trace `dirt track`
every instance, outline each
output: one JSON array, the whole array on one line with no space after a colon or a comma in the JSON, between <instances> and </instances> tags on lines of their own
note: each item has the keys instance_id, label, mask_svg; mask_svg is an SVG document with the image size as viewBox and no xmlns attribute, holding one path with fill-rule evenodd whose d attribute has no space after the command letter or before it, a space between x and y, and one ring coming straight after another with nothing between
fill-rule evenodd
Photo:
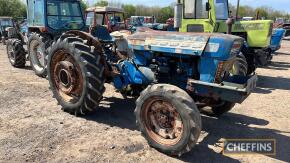
<instances>
[{"instance_id":1,"label":"dirt track","mask_svg":"<svg viewBox=\"0 0 290 163\"><path fill-rule=\"evenodd\" d=\"M214 161L233 162L290 162L290 41L284 41L283 46L278 55L274 57L273 62L269 67L256 70L260 76L257 90L241 105L238 105L229 113L218 119L203 116L203 130L200 142L191 152L179 158L169 157L148 146L146 141L136 129L133 111L135 106L134 99L124 100L111 86L107 86L107 90L100 110L94 115L83 117L75 117L67 113L63 112L51 95L46 79L42 79L34 75L33 71L28 67L21 69L12 68L7 58L5 47L0 45L0 162L107 162L177 162L181 161L192 162L210 162ZM221 145L220 141L225 138L273 138L277 140L277 156L253 155L239 155L225 156L221 154Z\"/></svg>"}]
</instances>

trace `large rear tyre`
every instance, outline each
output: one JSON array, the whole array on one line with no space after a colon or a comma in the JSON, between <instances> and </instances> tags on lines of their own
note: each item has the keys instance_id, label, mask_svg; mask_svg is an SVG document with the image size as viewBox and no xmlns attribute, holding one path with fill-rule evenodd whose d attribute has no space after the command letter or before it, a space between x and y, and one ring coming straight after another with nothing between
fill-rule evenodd
<instances>
[{"instance_id":1,"label":"large rear tyre","mask_svg":"<svg viewBox=\"0 0 290 163\"><path fill-rule=\"evenodd\" d=\"M137 121L136 122L140 129L142 134L147 140L150 146L155 148L160 151L170 155L176 155L180 156L184 153L189 152L197 142L201 131L201 117L196 105L192 98L184 91L178 87L166 84L157 84L149 86L143 91L138 99L137 98L135 113Z\"/></svg>"},{"instance_id":2,"label":"large rear tyre","mask_svg":"<svg viewBox=\"0 0 290 163\"><path fill-rule=\"evenodd\" d=\"M210 108L212 109L209 111L205 111L204 113L210 116L213 116L218 117L228 112L233 108L234 108L235 105L236 104L231 102L220 100L216 103L216 105ZM245 57L241 52L237 57L236 61L235 62L231 71L230 72L231 75L234 75L247 76L248 72L248 66L247 61Z\"/></svg>"},{"instance_id":3,"label":"large rear tyre","mask_svg":"<svg viewBox=\"0 0 290 163\"><path fill-rule=\"evenodd\" d=\"M7 44L6 46L8 58L11 65L17 68L21 68L25 67L26 61L26 55L24 47L23 49L23 45L21 41L22 40L16 39L9 39L8 41L7 39Z\"/></svg>"},{"instance_id":4,"label":"large rear tyre","mask_svg":"<svg viewBox=\"0 0 290 163\"><path fill-rule=\"evenodd\" d=\"M248 72L247 70L247 75L253 74L255 71L257 67L256 64L256 59L255 55L256 55L254 52L249 49L245 47L242 49L242 53L245 57L247 62L248 67L247 68Z\"/></svg>"},{"instance_id":5,"label":"large rear tyre","mask_svg":"<svg viewBox=\"0 0 290 163\"><path fill-rule=\"evenodd\" d=\"M60 105L62 106L63 110L71 113L76 115L81 114L87 114L95 111L101 99L105 89L104 84L104 75L103 77L104 66L100 63L101 57L97 52L98 50L85 44L86 41L74 36L70 35L63 35L49 48L48 65L48 78L50 86L54 96Z\"/></svg>"},{"instance_id":6,"label":"large rear tyre","mask_svg":"<svg viewBox=\"0 0 290 163\"><path fill-rule=\"evenodd\" d=\"M234 62L233 67L230 73L233 75L236 75L247 76L248 70L248 66L246 58L241 52L237 57L236 61Z\"/></svg>"},{"instance_id":7,"label":"large rear tyre","mask_svg":"<svg viewBox=\"0 0 290 163\"><path fill-rule=\"evenodd\" d=\"M30 62L33 69L36 75L37 75L40 77L46 77L47 75L47 70L46 72L47 66L47 58L46 60L47 54L47 49L49 46L51 42L51 38L45 35L41 35L36 33L31 33L33 34L29 37L28 44L28 49Z\"/></svg>"}]
</instances>

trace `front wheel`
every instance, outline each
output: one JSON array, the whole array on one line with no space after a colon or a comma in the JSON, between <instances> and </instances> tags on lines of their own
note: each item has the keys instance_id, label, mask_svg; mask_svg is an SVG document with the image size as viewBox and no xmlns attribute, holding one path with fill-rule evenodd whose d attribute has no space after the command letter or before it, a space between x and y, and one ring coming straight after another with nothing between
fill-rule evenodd
<instances>
[{"instance_id":1,"label":"front wheel","mask_svg":"<svg viewBox=\"0 0 290 163\"><path fill-rule=\"evenodd\" d=\"M22 40L17 39L9 39L7 42L6 49L7 47L7 53L9 61L11 64L13 66L17 68L21 68L25 67L26 61L26 55L24 47L23 49L23 45L21 41Z\"/></svg>"},{"instance_id":2,"label":"front wheel","mask_svg":"<svg viewBox=\"0 0 290 163\"><path fill-rule=\"evenodd\" d=\"M160 151L170 155L176 155L180 156L184 153L189 152L197 142L201 131L201 117L196 105L191 97L184 91L178 87L166 84L157 84L148 86L141 94L139 98L137 99L135 113L137 121L136 121L143 135L147 140L150 146L155 148Z\"/></svg>"}]
</instances>

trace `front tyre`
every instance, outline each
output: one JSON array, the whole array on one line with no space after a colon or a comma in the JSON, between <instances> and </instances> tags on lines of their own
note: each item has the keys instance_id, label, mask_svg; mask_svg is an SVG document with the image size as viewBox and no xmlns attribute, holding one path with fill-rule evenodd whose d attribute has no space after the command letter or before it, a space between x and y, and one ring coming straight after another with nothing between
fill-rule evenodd
<instances>
[{"instance_id":1,"label":"front tyre","mask_svg":"<svg viewBox=\"0 0 290 163\"><path fill-rule=\"evenodd\" d=\"M46 70L47 66L47 62L46 58L47 54L47 48L48 48L51 41L50 37L49 37L45 35L41 35L36 33L31 33L33 34L29 37L28 44L29 57L31 65L36 75L37 75L40 77L45 77L47 76L47 72Z\"/></svg>"},{"instance_id":2,"label":"front tyre","mask_svg":"<svg viewBox=\"0 0 290 163\"><path fill-rule=\"evenodd\" d=\"M105 90L104 85L104 79L103 74L104 66L100 62L100 55L95 52L93 52L93 48L85 44L86 41L71 35L62 35L57 42L53 44L49 50L48 63L48 78L51 89L55 98L65 111L75 114L86 114L94 112L100 101Z\"/></svg>"},{"instance_id":3,"label":"front tyre","mask_svg":"<svg viewBox=\"0 0 290 163\"><path fill-rule=\"evenodd\" d=\"M21 41L22 40L16 39L10 39L8 40L7 41L7 46L6 44L8 59L12 66L17 68L21 68L25 67L26 61L26 55L24 47L23 49L23 45Z\"/></svg>"},{"instance_id":4,"label":"front tyre","mask_svg":"<svg viewBox=\"0 0 290 163\"><path fill-rule=\"evenodd\" d=\"M192 98L184 91L178 87L166 84L156 84L149 86L143 91L138 99L137 98L135 113L137 121L136 121L143 135L147 140L150 146L155 148L160 151L170 155L176 155L180 156L184 153L189 152L197 142L201 131L201 117L196 105Z\"/></svg>"}]
</instances>

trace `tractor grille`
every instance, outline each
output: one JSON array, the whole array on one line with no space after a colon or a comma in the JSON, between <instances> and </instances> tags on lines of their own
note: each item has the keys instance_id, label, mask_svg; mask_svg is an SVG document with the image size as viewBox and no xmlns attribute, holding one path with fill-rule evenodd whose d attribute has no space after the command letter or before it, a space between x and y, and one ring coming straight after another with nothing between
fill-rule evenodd
<instances>
[{"instance_id":1,"label":"tractor grille","mask_svg":"<svg viewBox=\"0 0 290 163\"><path fill-rule=\"evenodd\" d=\"M204 26L202 25L191 24L187 25L187 32L204 32Z\"/></svg>"}]
</instances>

